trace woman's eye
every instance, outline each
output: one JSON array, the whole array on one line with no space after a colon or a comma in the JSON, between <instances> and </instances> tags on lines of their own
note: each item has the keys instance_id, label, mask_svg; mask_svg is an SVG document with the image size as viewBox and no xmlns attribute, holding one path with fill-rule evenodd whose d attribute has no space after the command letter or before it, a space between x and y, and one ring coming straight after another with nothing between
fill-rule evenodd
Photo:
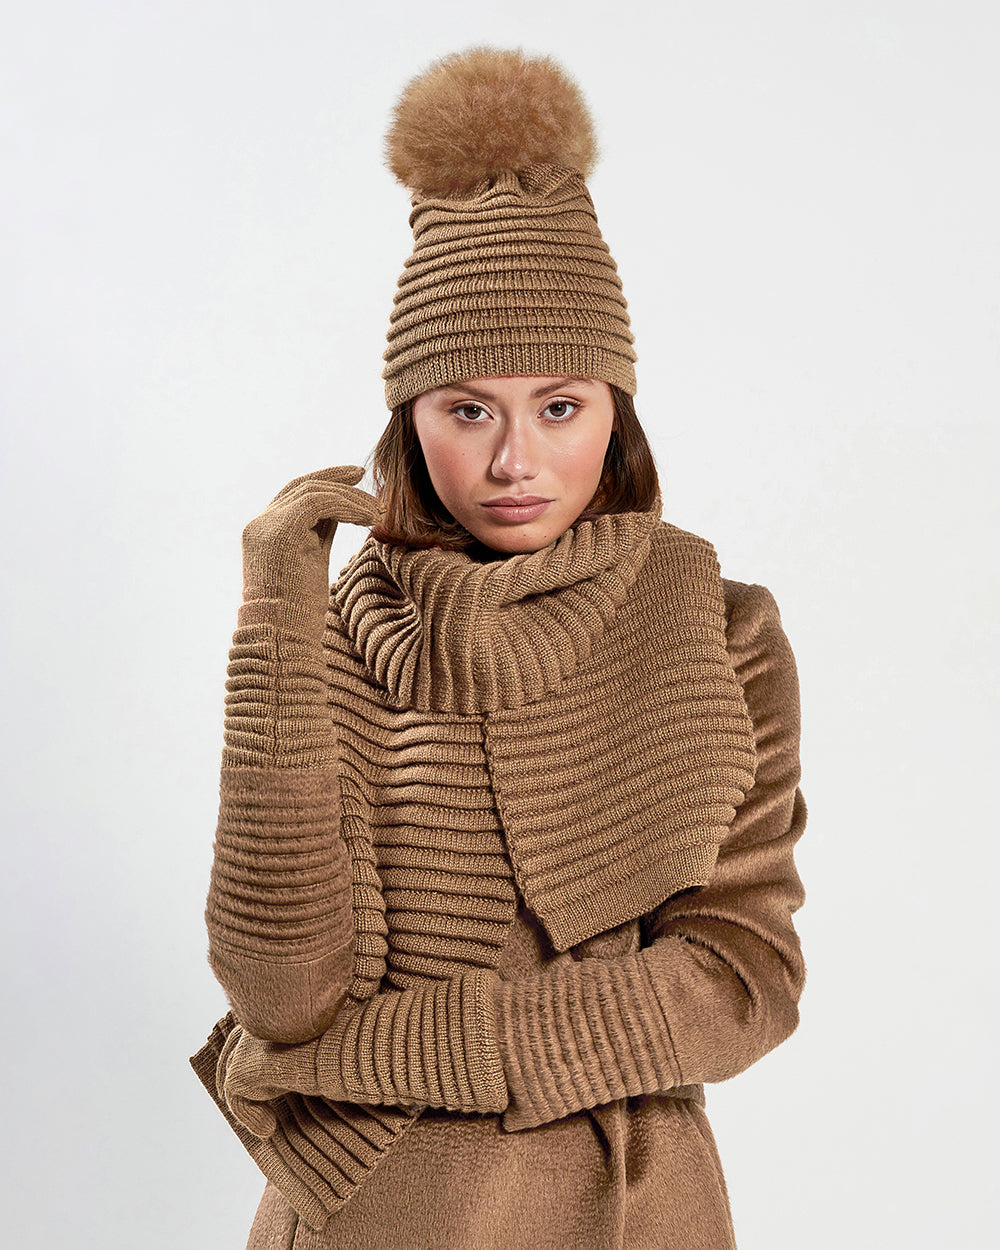
<instances>
[{"instance_id":1,"label":"woman's eye","mask_svg":"<svg viewBox=\"0 0 1000 1250\"><path fill-rule=\"evenodd\" d=\"M552 419L560 420L570 416L576 409L578 405L570 401L563 401L554 401L548 405L544 411L544 415Z\"/></svg>"},{"instance_id":2,"label":"woman's eye","mask_svg":"<svg viewBox=\"0 0 1000 1250\"><path fill-rule=\"evenodd\" d=\"M484 413L484 409L480 406L476 404L463 404L454 409L457 415L466 420L475 421Z\"/></svg>"}]
</instances>

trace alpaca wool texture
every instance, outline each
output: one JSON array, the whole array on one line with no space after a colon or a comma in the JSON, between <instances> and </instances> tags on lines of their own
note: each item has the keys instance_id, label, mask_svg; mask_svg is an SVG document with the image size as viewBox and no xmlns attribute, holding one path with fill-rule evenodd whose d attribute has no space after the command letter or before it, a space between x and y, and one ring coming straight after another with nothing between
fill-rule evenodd
<instances>
[{"instance_id":1,"label":"alpaca wool texture","mask_svg":"<svg viewBox=\"0 0 1000 1250\"><path fill-rule=\"evenodd\" d=\"M246 606L231 655L226 764L208 915L212 961L235 1007L193 1062L208 1090L270 1181L251 1245L272 1245L302 1218L295 1245L361 1246L374 1234L424 1246L447 1228L449 1245L732 1246L724 1183L702 1110L701 1083L735 1075L792 1031L804 971L790 915L802 899L791 851L805 821L798 785L796 673L771 597L762 588L722 582L707 543L641 513L585 521L544 551L481 565L461 553L363 547L334 587L323 648L256 603ZM279 1070L289 1092L268 1099L277 1128L265 1139L247 1131L225 1100L226 1079L276 1084ZM338 758L317 763L276 763L275 742L315 737L316 707L325 707ZM253 1071L216 1071L237 1019L260 1038ZM539 1132L567 1178L567 1200L553 1206L537 1153ZM573 817L573 806L607 813L604 826ZM505 720L511 730L502 749L489 743ZM565 750L587 765L559 772ZM636 1149L651 1161L637 1172L628 1161ZM468 1194L456 1191L452 1172L469 1178Z\"/></svg>"},{"instance_id":2,"label":"alpaca wool texture","mask_svg":"<svg viewBox=\"0 0 1000 1250\"><path fill-rule=\"evenodd\" d=\"M466 197L481 181L534 164L559 164L577 169L583 177L588 176L598 158L593 123L580 89L550 57L527 57L519 51L502 51L484 46L446 56L407 84L393 111L393 121L386 139L386 162L400 183L429 195Z\"/></svg>"}]
</instances>

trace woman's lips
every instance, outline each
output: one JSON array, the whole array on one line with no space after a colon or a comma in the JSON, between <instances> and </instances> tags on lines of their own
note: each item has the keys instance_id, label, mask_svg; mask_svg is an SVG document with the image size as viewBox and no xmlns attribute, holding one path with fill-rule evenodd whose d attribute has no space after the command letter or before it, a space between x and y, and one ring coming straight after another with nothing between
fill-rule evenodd
<instances>
[{"instance_id":1,"label":"woman's lips","mask_svg":"<svg viewBox=\"0 0 1000 1250\"><path fill-rule=\"evenodd\" d=\"M524 501L507 499L484 503L482 506L494 517L499 520L514 523L519 523L532 520L540 516L553 500L530 496L525 497Z\"/></svg>"}]
</instances>

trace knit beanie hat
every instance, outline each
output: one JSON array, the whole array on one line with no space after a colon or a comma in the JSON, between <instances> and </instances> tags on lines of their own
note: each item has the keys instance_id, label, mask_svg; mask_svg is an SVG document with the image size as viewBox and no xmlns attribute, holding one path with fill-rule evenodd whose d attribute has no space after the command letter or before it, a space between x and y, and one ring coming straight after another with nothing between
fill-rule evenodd
<instances>
[{"instance_id":1,"label":"knit beanie hat","mask_svg":"<svg viewBox=\"0 0 1000 1250\"><path fill-rule=\"evenodd\" d=\"M577 86L548 58L528 59L520 52L478 48L444 58L408 84L397 105L386 142L387 164L400 182L411 190L414 249L399 280L384 353L386 400L390 409L432 388L480 376L573 375L603 380L635 395L633 338L616 266L600 233L594 208L584 180L597 158L591 119Z\"/></svg>"}]
</instances>

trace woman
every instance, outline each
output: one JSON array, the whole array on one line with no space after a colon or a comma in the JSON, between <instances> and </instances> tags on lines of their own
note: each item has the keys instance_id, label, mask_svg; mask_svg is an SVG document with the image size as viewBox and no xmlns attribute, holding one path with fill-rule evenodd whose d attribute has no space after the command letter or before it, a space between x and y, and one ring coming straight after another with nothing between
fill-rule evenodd
<instances>
[{"instance_id":1,"label":"woman","mask_svg":"<svg viewBox=\"0 0 1000 1250\"><path fill-rule=\"evenodd\" d=\"M768 591L722 579L710 544L660 521L655 468L632 405L635 353L619 282L583 181L594 154L589 120L576 88L549 62L481 49L442 62L406 89L390 137L390 164L413 195L414 250L398 289L383 372L392 417L374 456L377 501L357 487L361 469L335 468L293 481L244 532L245 593L230 659L220 816L208 913L211 960L233 1007L192 1063L268 1180L249 1247L731 1247L734 1243L725 1186L703 1105L702 1084L739 1073L793 1030L805 971L790 916L802 899L791 851L805 820L798 784L798 703L794 663ZM333 530L343 522L375 527L330 592L327 566Z\"/></svg>"}]
</instances>

